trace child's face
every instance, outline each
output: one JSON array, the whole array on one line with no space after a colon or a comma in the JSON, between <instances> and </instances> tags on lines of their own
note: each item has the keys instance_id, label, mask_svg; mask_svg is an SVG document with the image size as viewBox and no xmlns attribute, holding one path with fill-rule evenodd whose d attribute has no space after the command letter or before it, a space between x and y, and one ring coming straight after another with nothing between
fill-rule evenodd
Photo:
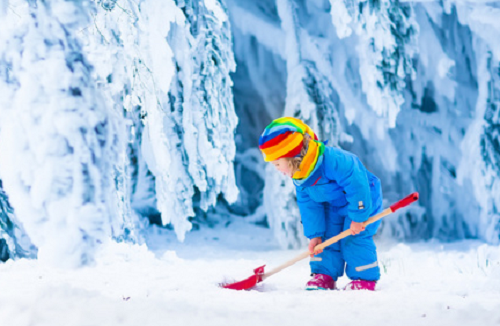
<instances>
[{"instance_id":1,"label":"child's face","mask_svg":"<svg viewBox=\"0 0 500 326\"><path fill-rule=\"evenodd\" d=\"M272 163L278 171L287 176L291 177L293 176L293 172L289 162L286 158L280 158L280 159L273 161L272 162Z\"/></svg>"}]
</instances>

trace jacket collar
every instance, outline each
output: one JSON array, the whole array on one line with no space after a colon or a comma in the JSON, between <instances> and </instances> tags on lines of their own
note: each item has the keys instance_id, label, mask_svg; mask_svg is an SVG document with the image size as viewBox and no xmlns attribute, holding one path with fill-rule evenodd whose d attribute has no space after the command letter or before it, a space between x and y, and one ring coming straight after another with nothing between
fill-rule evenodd
<instances>
[{"instance_id":1,"label":"jacket collar","mask_svg":"<svg viewBox=\"0 0 500 326\"><path fill-rule=\"evenodd\" d=\"M324 153L322 154L318 160L318 161L314 170L313 171L307 178L298 180L299 179L293 179L293 182L295 186L307 187L311 186L317 182L319 178L321 178L323 174L323 163Z\"/></svg>"}]
</instances>

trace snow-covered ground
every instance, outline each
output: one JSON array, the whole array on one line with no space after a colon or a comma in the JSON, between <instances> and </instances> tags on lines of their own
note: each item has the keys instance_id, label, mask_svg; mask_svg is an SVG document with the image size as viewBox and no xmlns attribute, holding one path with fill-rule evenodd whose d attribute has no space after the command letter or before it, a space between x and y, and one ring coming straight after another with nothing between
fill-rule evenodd
<instances>
[{"instance_id":1,"label":"snow-covered ground","mask_svg":"<svg viewBox=\"0 0 500 326\"><path fill-rule=\"evenodd\" d=\"M18 326L59 325L131 325L135 326L160 325L398 325L500 325L500 248L471 241L450 244L430 243L405 244L378 240L379 258L383 275L376 292L318 291L306 292L302 288L309 277L308 264L303 261L275 275L259 285L255 290L241 292L219 288L219 283L232 280L237 281L249 277L253 268L266 264L270 267L278 265L297 255L299 251L280 251L269 230L241 222L189 233L184 244L177 243L172 231L151 227L147 236L151 251L144 246L112 243L97 257L95 266L76 270L60 270L45 266L35 260L10 261L0 265L0 325ZM349 281L344 277L339 280L339 286L345 285Z\"/></svg>"}]
</instances>

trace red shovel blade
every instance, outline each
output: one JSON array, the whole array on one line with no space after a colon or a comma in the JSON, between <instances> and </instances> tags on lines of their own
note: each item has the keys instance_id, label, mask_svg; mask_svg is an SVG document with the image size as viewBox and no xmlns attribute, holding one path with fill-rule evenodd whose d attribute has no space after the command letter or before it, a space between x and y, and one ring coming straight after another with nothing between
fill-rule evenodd
<instances>
[{"instance_id":1,"label":"red shovel blade","mask_svg":"<svg viewBox=\"0 0 500 326\"><path fill-rule=\"evenodd\" d=\"M262 266L255 269L254 270L254 275L242 281L237 282L228 284L225 284L221 285L223 288L237 290L245 290L249 289L253 287L258 283L262 281L262 276L264 273L264 269L265 265Z\"/></svg>"}]
</instances>

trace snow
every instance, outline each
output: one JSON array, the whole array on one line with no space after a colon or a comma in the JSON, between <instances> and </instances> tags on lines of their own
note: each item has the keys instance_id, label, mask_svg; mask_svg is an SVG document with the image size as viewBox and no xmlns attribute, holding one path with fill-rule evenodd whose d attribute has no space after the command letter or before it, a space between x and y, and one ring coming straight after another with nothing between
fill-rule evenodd
<instances>
[{"instance_id":1,"label":"snow","mask_svg":"<svg viewBox=\"0 0 500 326\"><path fill-rule=\"evenodd\" d=\"M102 231L97 235L89 224L81 223L82 237L68 234L68 242L84 242L90 233L89 247L109 239L140 242L138 234L143 226L140 214L149 217L159 213L163 224L173 224L180 241L191 228L190 220L199 207L205 212L223 198L229 203L237 201L238 191L235 182L233 162L236 153L234 135L238 119L234 111L230 73L235 69L228 15L224 3L218 0L209 0L205 3L145 0L141 1L56 1L36 5L24 0L12 0L1 4L0 15L8 27L0 30L0 110L5 116L0 126L2 149L0 175L12 206L36 246L43 247L54 235L57 226L78 226L78 217L102 219ZM105 201L94 211L88 207L80 210L77 201L80 196L85 200L94 195ZM51 256L56 263L68 261L69 251L64 255L58 243L53 243ZM83 134L94 127L98 136L96 140L83 135L84 141L78 141L79 131ZM87 258L73 257L75 261L92 261L93 249L84 251ZM51 226L50 230L34 226L44 223ZM66 192L68 200L55 202ZM76 152L62 159L65 150ZM97 160L96 168L85 160ZM75 214L65 214L74 207Z\"/></svg>"},{"instance_id":2,"label":"snow","mask_svg":"<svg viewBox=\"0 0 500 326\"><path fill-rule=\"evenodd\" d=\"M270 50L281 57L285 57L286 55L285 49L284 34L279 26L279 22L273 22L267 17L261 17L258 13L253 10L246 10L239 5L249 5L246 3L234 0L229 0L228 4L231 15L230 17L237 17L238 18L231 21L232 25L237 27L239 31L246 35L250 35L256 38ZM254 27L259 26L259 29Z\"/></svg>"},{"instance_id":3,"label":"snow","mask_svg":"<svg viewBox=\"0 0 500 326\"><path fill-rule=\"evenodd\" d=\"M0 88L12 94L11 102L1 106L0 110L3 116L0 126L1 151L0 162L0 174L12 207L34 245L38 246L38 257L59 265L74 267L93 262L93 255L100 245L108 240L111 234L111 220L114 214L111 197L112 181L110 173L115 162L120 141L118 134L121 124L106 102L91 77L92 66L88 63L74 32L88 21L89 17L84 4L59 1L32 6L32 14L18 24L23 28L13 29L10 36L6 32L1 54L7 56L8 78L0 80ZM55 17L61 13L65 13L63 18ZM17 38L18 42L9 42Z\"/></svg>"},{"instance_id":4,"label":"snow","mask_svg":"<svg viewBox=\"0 0 500 326\"><path fill-rule=\"evenodd\" d=\"M327 0L204 0L70 1L0 0L0 215L0 259L14 258L0 265L0 325L212 325L278 325L391 325L500 325L500 247L500 189L500 26L498 1L481 0L409 1ZM302 289L309 276L308 264L304 261L268 279L253 291L237 292L219 288L219 282L245 279L259 265L277 266L300 253L306 245L292 183L264 163L256 141L267 123L285 114L305 119L322 139L355 153L382 180L385 207L413 191L420 191L420 201L385 221L377 238L382 276L377 292L307 292ZM149 219L167 227L150 226ZM345 277L339 280L340 287L349 282Z\"/></svg>"},{"instance_id":5,"label":"snow","mask_svg":"<svg viewBox=\"0 0 500 326\"><path fill-rule=\"evenodd\" d=\"M352 33L352 29L348 26L352 21L352 17L351 17L344 1L340 0L330 0L331 8L330 12L332 17L332 24L335 26L338 37L341 38L349 37Z\"/></svg>"},{"instance_id":6,"label":"snow","mask_svg":"<svg viewBox=\"0 0 500 326\"><path fill-rule=\"evenodd\" d=\"M466 241L442 245L436 242L405 244L387 241L378 242L382 278L375 292L357 291L304 291L303 286L309 277L308 263L302 261L262 282L254 290L241 292L219 288L218 283L231 280L238 281L251 276L252 269L267 263L268 269L283 263L302 251L281 251L269 230L241 222L188 233L184 244L177 243L173 232L155 228L148 229L147 239L155 244L154 253L139 245L110 243L96 258L96 265L73 271L56 269L36 260L11 260L0 266L0 324L21 326L28 325L157 325L162 324L187 325L366 325L492 325L500 323L500 248L476 242ZM348 280L343 276L338 283L342 287Z\"/></svg>"}]
</instances>

